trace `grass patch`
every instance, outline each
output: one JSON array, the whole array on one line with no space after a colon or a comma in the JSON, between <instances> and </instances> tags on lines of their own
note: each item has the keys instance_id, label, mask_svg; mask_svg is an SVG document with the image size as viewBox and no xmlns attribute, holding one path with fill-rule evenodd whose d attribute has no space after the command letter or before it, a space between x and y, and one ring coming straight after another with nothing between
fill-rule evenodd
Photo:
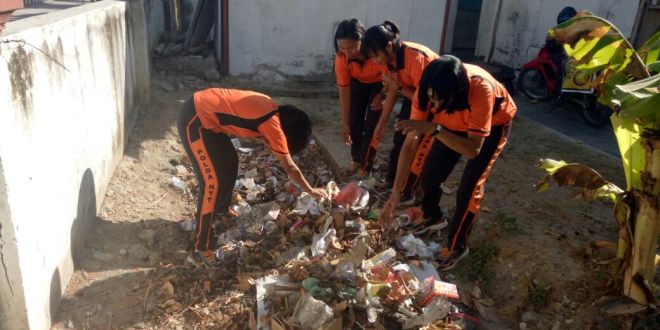
<instances>
[{"instance_id":1,"label":"grass patch","mask_svg":"<svg viewBox=\"0 0 660 330\"><path fill-rule=\"evenodd\" d=\"M535 280L531 282L528 288L528 301L535 306L542 307L548 305L549 301L551 287L546 285L539 281Z\"/></svg>"},{"instance_id":2,"label":"grass patch","mask_svg":"<svg viewBox=\"0 0 660 330\"><path fill-rule=\"evenodd\" d=\"M493 245L485 245L473 251L471 251L467 258L460 263L457 271L460 276L466 278L470 281L479 281L483 286L487 287L494 274L490 268L490 262L497 254L497 248Z\"/></svg>"},{"instance_id":3,"label":"grass patch","mask_svg":"<svg viewBox=\"0 0 660 330\"><path fill-rule=\"evenodd\" d=\"M518 222L516 217L508 216L506 213L498 212L494 219L486 223L486 228L490 230L496 230L497 232L509 234L520 234L525 233Z\"/></svg>"}]
</instances>

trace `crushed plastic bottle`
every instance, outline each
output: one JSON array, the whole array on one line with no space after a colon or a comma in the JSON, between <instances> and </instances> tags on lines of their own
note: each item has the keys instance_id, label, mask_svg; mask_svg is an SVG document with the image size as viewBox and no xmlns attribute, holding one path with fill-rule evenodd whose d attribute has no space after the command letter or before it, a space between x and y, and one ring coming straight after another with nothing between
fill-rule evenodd
<instances>
[{"instance_id":1,"label":"crushed plastic bottle","mask_svg":"<svg viewBox=\"0 0 660 330\"><path fill-rule=\"evenodd\" d=\"M237 204L238 205L233 205L232 208L239 216L245 215L250 213L251 211L251 206L247 203L244 201L242 201Z\"/></svg>"}]
</instances>

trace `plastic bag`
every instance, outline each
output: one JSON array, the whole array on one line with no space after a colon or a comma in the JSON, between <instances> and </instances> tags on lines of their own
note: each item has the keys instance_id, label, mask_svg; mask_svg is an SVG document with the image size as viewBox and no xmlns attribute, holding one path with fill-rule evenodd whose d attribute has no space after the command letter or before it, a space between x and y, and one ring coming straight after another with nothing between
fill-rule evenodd
<instances>
[{"instance_id":1,"label":"plastic bag","mask_svg":"<svg viewBox=\"0 0 660 330\"><path fill-rule=\"evenodd\" d=\"M423 259L429 259L433 258L435 250L433 250L422 240L413 236L411 233L407 235L403 236L397 241L397 246L403 251L405 256L410 257L417 256Z\"/></svg>"},{"instance_id":2,"label":"plastic bag","mask_svg":"<svg viewBox=\"0 0 660 330\"><path fill-rule=\"evenodd\" d=\"M322 233L313 235L313 241L311 247L312 256L316 256L325 254L330 243L331 243L332 239L336 237L336 231L333 227L332 229L327 229Z\"/></svg>"}]
</instances>

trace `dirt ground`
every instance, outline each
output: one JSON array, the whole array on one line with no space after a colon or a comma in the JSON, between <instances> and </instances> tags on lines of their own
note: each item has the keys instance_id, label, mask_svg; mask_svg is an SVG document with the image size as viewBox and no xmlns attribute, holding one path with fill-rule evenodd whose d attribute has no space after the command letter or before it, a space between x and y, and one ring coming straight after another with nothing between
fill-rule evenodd
<instances>
[{"instance_id":1,"label":"dirt ground","mask_svg":"<svg viewBox=\"0 0 660 330\"><path fill-rule=\"evenodd\" d=\"M152 107L139 118L124 157L114 173L99 214L86 242L86 250L66 290L53 329L202 328L248 328L255 309L255 291L252 279L272 272L275 267L262 259L252 261L261 267L227 264L227 271L217 274L201 274L183 267L189 240L187 233L177 229L176 221L193 217L194 199L168 185L173 175L181 176L183 150L176 132L175 121L180 104L196 88L206 87L210 84L180 77L166 77L169 85L163 88L163 76L155 76L152 92ZM620 186L625 182L619 160L565 140L529 121L517 117L508 146L497 162L489 179L481 213L470 240L470 256L455 269L442 276L457 284L462 294L469 294L477 284L482 292L483 324L486 329L617 329L631 326L631 319L604 316L595 304L602 296L617 294L608 286L611 278L606 267L595 264L585 250L589 242L596 239L616 240L617 227L612 216L612 205L600 202L589 203L574 199L571 191L554 187L542 194L534 192L533 185L545 174L534 166L539 158L551 158L587 164ZM339 115L336 98L320 94L313 97L274 97L279 103L295 103L310 113L318 131L329 137L335 131L337 139L324 141L335 145L339 142ZM314 145L299 160L305 175L317 179L328 168L320 155L318 145ZM462 163L447 182L448 189L456 188ZM442 204L446 210L452 210L455 194L443 197ZM379 153L379 163L383 164L387 149L386 145ZM266 256L270 247L257 243L257 248ZM255 165L243 162L242 167L246 171ZM254 273L250 278L233 271ZM224 81L218 85L233 86L232 81ZM260 166L259 171L273 171Z\"/></svg>"}]
</instances>

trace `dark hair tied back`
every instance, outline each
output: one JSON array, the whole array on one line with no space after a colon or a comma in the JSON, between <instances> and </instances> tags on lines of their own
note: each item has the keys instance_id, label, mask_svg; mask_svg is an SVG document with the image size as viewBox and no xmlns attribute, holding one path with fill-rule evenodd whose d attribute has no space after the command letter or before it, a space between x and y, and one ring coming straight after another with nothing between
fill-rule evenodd
<instances>
[{"instance_id":1,"label":"dark hair tied back","mask_svg":"<svg viewBox=\"0 0 660 330\"><path fill-rule=\"evenodd\" d=\"M399 33L400 31L398 26L394 22L387 20L381 24L370 27L366 32L362 42L362 47L361 49L362 53L365 57L369 57L379 52L386 52L387 44L391 41L393 49L396 53L400 46Z\"/></svg>"},{"instance_id":2,"label":"dark hair tied back","mask_svg":"<svg viewBox=\"0 0 660 330\"><path fill-rule=\"evenodd\" d=\"M396 23L393 22L389 20L387 20L383 22L382 25L384 27L393 33L398 35L400 32L399 28Z\"/></svg>"}]
</instances>

